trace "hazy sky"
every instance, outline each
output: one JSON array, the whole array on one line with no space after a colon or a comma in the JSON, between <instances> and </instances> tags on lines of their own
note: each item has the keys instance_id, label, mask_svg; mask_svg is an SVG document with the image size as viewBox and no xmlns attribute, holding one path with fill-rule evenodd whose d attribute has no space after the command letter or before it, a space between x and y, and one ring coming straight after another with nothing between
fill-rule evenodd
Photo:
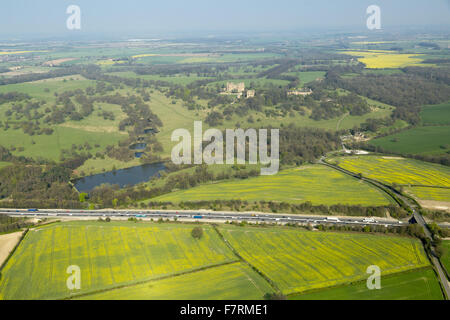
<instances>
[{"instance_id":1,"label":"hazy sky","mask_svg":"<svg viewBox=\"0 0 450 320\"><path fill-rule=\"evenodd\" d=\"M31 34L61 34L67 32L66 25L67 16L66 9L70 4L77 4L81 9L81 31L76 31L83 34L140 35L144 34L155 35L171 32L179 32L200 31L204 32L225 31L262 31L297 30L302 28L365 27L366 21L366 8L370 5L375 4L381 7L382 27L386 29L395 26L442 25L450 26L450 0L293 0L132 0L0 0L0 35L23 36Z\"/></svg>"}]
</instances>

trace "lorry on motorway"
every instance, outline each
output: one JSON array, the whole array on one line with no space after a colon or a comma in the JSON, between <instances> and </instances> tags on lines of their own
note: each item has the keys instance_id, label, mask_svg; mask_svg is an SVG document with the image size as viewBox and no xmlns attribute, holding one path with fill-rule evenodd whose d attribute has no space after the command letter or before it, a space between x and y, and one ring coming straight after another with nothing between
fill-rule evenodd
<instances>
[{"instance_id":1,"label":"lorry on motorway","mask_svg":"<svg viewBox=\"0 0 450 320\"><path fill-rule=\"evenodd\" d=\"M31 212L37 212L38 210L39 209L31 208L33 209L29 209L26 211Z\"/></svg>"},{"instance_id":2,"label":"lorry on motorway","mask_svg":"<svg viewBox=\"0 0 450 320\"><path fill-rule=\"evenodd\" d=\"M340 221L339 218L335 217L327 217L326 219L327 221L338 222Z\"/></svg>"},{"instance_id":3,"label":"lorry on motorway","mask_svg":"<svg viewBox=\"0 0 450 320\"><path fill-rule=\"evenodd\" d=\"M200 215L194 215L193 218L196 219L201 219L204 217Z\"/></svg>"}]
</instances>

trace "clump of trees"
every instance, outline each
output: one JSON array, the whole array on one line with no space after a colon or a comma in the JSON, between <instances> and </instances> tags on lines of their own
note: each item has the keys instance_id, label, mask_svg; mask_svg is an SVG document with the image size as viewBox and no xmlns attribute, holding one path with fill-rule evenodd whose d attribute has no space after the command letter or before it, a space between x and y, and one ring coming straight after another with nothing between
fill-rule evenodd
<instances>
[{"instance_id":1,"label":"clump of trees","mask_svg":"<svg viewBox=\"0 0 450 320\"><path fill-rule=\"evenodd\" d=\"M81 208L79 201L78 195L68 183L72 170L61 165L49 164L43 165L14 163L14 164L0 170L0 196L1 206L6 207L59 208Z\"/></svg>"},{"instance_id":2,"label":"clump of trees","mask_svg":"<svg viewBox=\"0 0 450 320\"><path fill-rule=\"evenodd\" d=\"M3 233L10 232L22 229L33 225L33 223L32 222L28 222L25 218L16 218L3 215L0 215L0 234Z\"/></svg>"},{"instance_id":3,"label":"clump of trees","mask_svg":"<svg viewBox=\"0 0 450 320\"><path fill-rule=\"evenodd\" d=\"M287 297L281 293L267 293L264 295L264 299L267 300L287 300Z\"/></svg>"},{"instance_id":4,"label":"clump of trees","mask_svg":"<svg viewBox=\"0 0 450 320\"><path fill-rule=\"evenodd\" d=\"M450 88L443 77L441 81L431 81L428 76L432 77L434 72L420 72L415 69L408 69L408 74L376 75L371 75L359 76L348 79L339 78L337 81L338 86L345 89L381 102L395 106L396 108L392 115L392 119L401 119L413 125L420 123L419 111L421 105L436 104L450 100Z\"/></svg>"},{"instance_id":5,"label":"clump of trees","mask_svg":"<svg viewBox=\"0 0 450 320\"><path fill-rule=\"evenodd\" d=\"M198 240L202 238L203 234L203 230L202 227L198 226L197 226L193 228L191 232L191 235L193 238Z\"/></svg>"},{"instance_id":6,"label":"clump of trees","mask_svg":"<svg viewBox=\"0 0 450 320\"><path fill-rule=\"evenodd\" d=\"M0 93L0 105L9 102L16 101L20 101L30 99L32 98L27 94L16 92L8 92L6 93Z\"/></svg>"}]
</instances>

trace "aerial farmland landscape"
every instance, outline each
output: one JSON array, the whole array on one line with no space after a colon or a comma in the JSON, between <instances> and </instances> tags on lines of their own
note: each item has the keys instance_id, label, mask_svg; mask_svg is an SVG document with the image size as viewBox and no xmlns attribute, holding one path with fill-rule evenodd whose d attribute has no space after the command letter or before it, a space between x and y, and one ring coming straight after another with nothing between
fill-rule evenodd
<instances>
[{"instance_id":1,"label":"aerial farmland landscape","mask_svg":"<svg viewBox=\"0 0 450 320\"><path fill-rule=\"evenodd\" d=\"M408 2L411 16L403 17L400 8L390 2L345 1L330 12L330 1L321 0L302 8L308 12L286 12L270 1L261 1L261 8L240 3L240 12L213 3L209 9L194 1L190 7L178 0L158 4L137 0L104 8L89 1L43 1L39 4L20 0L0 5L0 159L0 300L160 300L196 302L245 300L245 306L230 315L268 315L267 305L281 299L294 306L301 300L449 300L450 294L450 2L442 0L434 7L415 1ZM173 307L174 315L200 315L203 309L186 307ZM36 25L29 16L45 12L49 16ZM209 318L230 311L211 308ZM173 14L171 5L186 12ZM269 11L273 19L261 24Z\"/></svg>"}]
</instances>

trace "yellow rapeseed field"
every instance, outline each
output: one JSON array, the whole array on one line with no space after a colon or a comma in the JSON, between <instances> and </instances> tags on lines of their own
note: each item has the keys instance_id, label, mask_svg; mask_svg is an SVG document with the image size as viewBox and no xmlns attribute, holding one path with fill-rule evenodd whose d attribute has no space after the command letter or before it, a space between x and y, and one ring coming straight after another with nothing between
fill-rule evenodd
<instances>
[{"instance_id":1,"label":"yellow rapeseed field","mask_svg":"<svg viewBox=\"0 0 450 320\"><path fill-rule=\"evenodd\" d=\"M370 178L375 179L388 184L409 185L440 186L450 187L450 168L441 165L410 159L392 157L372 156L350 156L332 159L332 161L345 169L356 173L360 173L364 176Z\"/></svg>"},{"instance_id":2,"label":"yellow rapeseed field","mask_svg":"<svg viewBox=\"0 0 450 320\"><path fill-rule=\"evenodd\" d=\"M344 51L343 53L354 56L361 57L357 60L365 64L367 68L372 69L399 68L409 66L415 66L420 65L423 60L420 54L399 54L392 51L380 50L375 51L373 50L369 50L365 51Z\"/></svg>"},{"instance_id":3,"label":"yellow rapeseed field","mask_svg":"<svg viewBox=\"0 0 450 320\"><path fill-rule=\"evenodd\" d=\"M412 195L422 200L428 200L437 201L450 202L450 188L444 188L422 187L412 187L407 189Z\"/></svg>"},{"instance_id":4,"label":"yellow rapeseed field","mask_svg":"<svg viewBox=\"0 0 450 320\"><path fill-rule=\"evenodd\" d=\"M267 282L254 271L244 263L237 262L231 264L223 265L212 268L178 276L149 282L124 288L117 289L80 297L81 299L96 300L138 300L143 299L155 300L164 299L177 300L181 299L192 300L202 300L206 299L223 300L231 299L261 300L266 293L273 292L273 290Z\"/></svg>"},{"instance_id":5,"label":"yellow rapeseed field","mask_svg":"<svg viewBox=\"0 0 450 320\"><path fill-rule=\"evenodd\" d=\"M65 283L69 275L65 272L70 265L79 266L81 271L81 289L75 293L84 293L157 278L237 260L211 227L205 225L203 239L197 240L191 236L192 225L154 224L137 224L130 222L71 222L30 230L16 252L2 271L2 279L0 283L0 293L4 299L44 299L63 298L71 295Z\"/></svg>"},{"instance_id":6,"label":"yellow rapeseed field","mask_svg":"<svg viewBox=\"0 0 450 320\"><path fill-rule=\"evenodd\" d=\"M303 203L310 200L314 205L321 204L330 205L339 204L377 206L388 205L392 203L386 195L371 186L333 169L320 165L310 165L292 169L284 170L273 176L260 176L243 180L235 180L203 185L186 190L177 191L152 199L154 201L167 201L178 202L182 201L221 200L230 200L239 199L254 202L263 200L268 201L275 201L291 203Z\"/></svg>"},{"instance_id":7,"label":"yellow rapeseed field","mask_svg":"<svg viewBox=\"0 0 450 320\"><path fill-rule=\"evenodd\" d=\"M47 51L2 51L1 50L0 55L12 55L17 54L34 53L40 53L49 52Z\"/></svg>"},{"instance_id":8,"label":"yellow rapeseed field","mask_svg":"<svg viewBox=\"0 0 450 320\"><path fill-rule=\"evenodd\" d=\"M416 239L401 237L358 234L347 234L327 232L312 232L293 229L267 228L245 228L227 225L219 228L224 236L246 261L253 265L274 282L281 289L284 294L289 294L367 279L367 266L376 265L381 269L382 276L429 265L421 243Z\"/></svg>"}]
</instances>

